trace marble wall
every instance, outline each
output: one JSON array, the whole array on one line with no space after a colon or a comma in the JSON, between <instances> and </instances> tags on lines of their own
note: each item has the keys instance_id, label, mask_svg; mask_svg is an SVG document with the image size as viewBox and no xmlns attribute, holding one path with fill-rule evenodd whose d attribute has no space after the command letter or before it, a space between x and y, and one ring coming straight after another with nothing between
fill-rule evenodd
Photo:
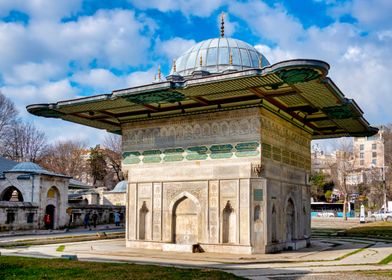
<instances>
[{"instance_id":1,"label":"marble wall","mask_svg":"<svg viewBox=\"0 0 392 280\"><path fill-rule=\"evenodd\" d=\"M263 109L254 108L234 111L150 121L123 127L123 169L128 173L127 214L127 246L143 248L168 249L164 244L178 244L177 251L182 245L199 244L204 251L239 253L267 253L287 248L297 249L300 245L297 240L306 240L310 230L310 225L307 221L309 198L307 175L310 165L310 135Z\"/></svg>"}]
</instances>

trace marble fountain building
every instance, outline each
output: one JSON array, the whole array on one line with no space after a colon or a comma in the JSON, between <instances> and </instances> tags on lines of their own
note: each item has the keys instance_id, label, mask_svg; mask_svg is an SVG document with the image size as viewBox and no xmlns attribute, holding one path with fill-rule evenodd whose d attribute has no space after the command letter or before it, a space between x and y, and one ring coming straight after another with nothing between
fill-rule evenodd
<instances>
[{"instance_id":1,"label":"marble fountain building","mask_svg":"<svg viewBox=\"0 0 392 280\"><path fill-rule=\"evenodd\" d=\"M363 117L363 113L354 100L345 98L343 94L328 76L329 65L323 61L307 59L295 59L270 65L267 59L252 46L242 41L225 37L201 41L174 61L170 75L163 81L159 72L155 82L147 85L113 91L112 93L48 104L28 105L27 110L34 115L65 120L121 134L123 138L123 171L128 173L126 241L127 247L182 251L199 251L229 253L267 253L288 249L294 250L308 245L310 236L310 195L309 176L311 165L310 140L347 136L370 136L377 132Z\"/></svg>"}]
</instances>

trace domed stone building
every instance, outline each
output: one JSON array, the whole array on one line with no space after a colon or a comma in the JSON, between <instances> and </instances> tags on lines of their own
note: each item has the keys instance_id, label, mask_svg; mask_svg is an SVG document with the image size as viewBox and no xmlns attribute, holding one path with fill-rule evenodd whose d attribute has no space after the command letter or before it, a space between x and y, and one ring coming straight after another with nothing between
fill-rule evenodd
<instances>
[{"instance_id":1,"label":"domed stone building","mask_svg":"<svg viewBox=\"0 0 392 280\"><path fill-rule=\"evenodd\" d=\"M14 163L12 167L9 165L4 169L0 175L0 224L1 230L35 229L44 227L44 214L49 215L49 223L47 228L53 229L65 226L68 222L68 215L65 213L68 206L68 188L70 177L45 170L37 164L30 162L23 162L21 163Z\"/></svg>"},{"instance_id":2,"label":"domed stone building","mask_svg":"<svg viewBox=\"0 0 392 280\"><path fill-rule=\"evenodd\" d=\"M183 251L200 251L230 253L267 253L287 249L297 249L309 245L310 233L310 140L346 136L372 135L377 132L363 117L363 113L353 100L347 99L328 76L329 64L319 60L301 59L285 61L270 65L267 59L253 47L242 41L226 37L222 34L220 38L206 40L195 45L176 60L170 74L163 81L160 72L153 84L113 91L112 93L48 104L29 105L27 110L34 115L61 119L121 134L123 138L123 171L128 172L126 243L128 247Z\"/></svg>"}]
</instances>

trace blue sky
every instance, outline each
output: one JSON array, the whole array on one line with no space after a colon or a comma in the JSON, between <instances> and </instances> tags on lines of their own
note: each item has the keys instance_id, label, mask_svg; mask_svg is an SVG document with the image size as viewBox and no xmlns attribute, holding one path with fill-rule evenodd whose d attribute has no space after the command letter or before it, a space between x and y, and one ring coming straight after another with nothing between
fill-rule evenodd
<instances>
[{"instance_id":1,"label":"blue sky","mask_svg":"<svg viewBox=\"0 0 392 280\"><path fill-rule=\"evenodd\" d=\"M158 64L162 66L164 74L168 74L172 60L198 41L219 36L219 13L226 12L226 35L243 40L253 45L267 57L271 63L294 58L313 58L327 61L331 65L330 76L348 98L354 98L365 112L365 117L374 125L392 122L391 106L392 102L392 58L392 19L390 15L392 0L362 0L340 1L334 0L268 1L186 0L113 0L109 1L87 0L0 0L0 91L15 102L23 118L33 122L46 133L51 141L80 138L94 144L102 140L104 132L57 120L46 119L29 116L24 109L27 104L49 102L103 93L108 93L112 90L151 82L157 70Z\"/></svg>"}]
</instances>

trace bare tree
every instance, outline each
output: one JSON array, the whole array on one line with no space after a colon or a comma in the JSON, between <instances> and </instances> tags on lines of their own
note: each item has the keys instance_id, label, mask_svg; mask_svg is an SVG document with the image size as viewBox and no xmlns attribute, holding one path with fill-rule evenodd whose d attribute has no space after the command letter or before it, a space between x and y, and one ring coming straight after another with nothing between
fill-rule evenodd
<instances>
[{"instance_id":1,"label":"bare tree","mask_svg":"<svg viewBox=\"0 0 392 280\"><path fill-rule=\"evenodd\" d=\"M57 173L59 173L74 177L76 179L80 180L86 175L87 171L87 162L85 158L87 146L83 141L75 140L68 140L66 141L61 141L51 145L45 150L39 160L40 165L47 169Z\"/></svg>"},{"instance_id":2,"label":"bare tree","mask_svg":"<svg viewBox=\"0 0 392 280\"><path fill-rule=\"evenodd\" d=\"M109 166L115 173L118 181L120 181L124 180L124 177L121 169L122 151L122 143L121 136L120 136L113 134L108 134L105 138L104 143L104 147L103 152L106 158L107 163Z\"/></svg>"},{"instance_id":3,"label":"bare tree","mask_svg":"<svg viewBox=\"0 0 392 280\"><path fill-rule=\"evenodd\" d=\"M3 139L3 135L5 134L6 130L16 122L18 112L17 111L14 104L11 100L6 97L0 92L0 139Z\"/></svg>"},{"instance_id":4,"label":"bare tree","mask_svg":"<svg viewBox=\"0 0 392 280\"><path fill-rule=\"evenodd\" d=\"M348 138L343 138L338 141L338 147L336 153L336 162L331 167L332 177L335 185L342 194L344 198L343 205L343 216L346 221L347 217L348 195L352 192L354 186L348 182L350 176L351 176L355 173L354 165L355 167L355 160L353 156L353 150L352 143Z\"/></svg>"},{"instance_id":5,"label":"bare tree","mask_svg":"<svg viewBox=\"0 0 392 280\"><path fill-rule=\"evenodd\" d=\"M3 152L5 156L13 160L21 162L22 161L27 161L36 162L43 152L47 146L46 138L44 132L36 129L34 125L30 123L25 123L19 122L11 126L7 131L6 135L3 140Z\"/></svg>"}]
</instances>

